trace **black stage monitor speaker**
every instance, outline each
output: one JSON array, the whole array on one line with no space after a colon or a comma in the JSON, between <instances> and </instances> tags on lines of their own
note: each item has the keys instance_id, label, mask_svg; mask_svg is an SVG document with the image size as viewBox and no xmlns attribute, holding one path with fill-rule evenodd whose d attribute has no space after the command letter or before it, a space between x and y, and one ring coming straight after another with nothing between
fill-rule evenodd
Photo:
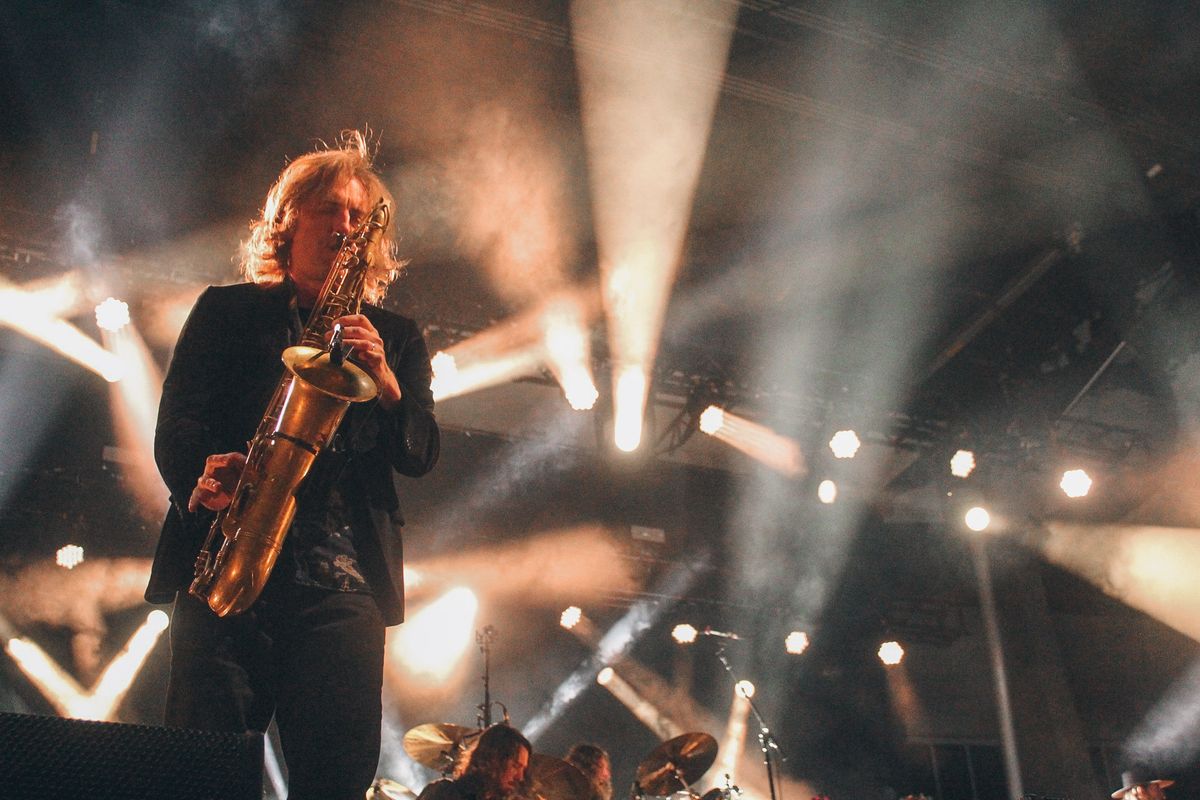
<instances>
[{"instance_id":1,"label":"black stage monitor speaker","mask_svg":"<svg viewBox=\"0 0 1200 800\"><path fill-rule=\"evenodd\" d=\"M64 798L85 798L99 800L261 800L262 793L263 736L255 734L229 734L147 726L75 720L55 717L0 713L0 797L22 800L60 800Z\"/></svg>"}]
</instances>

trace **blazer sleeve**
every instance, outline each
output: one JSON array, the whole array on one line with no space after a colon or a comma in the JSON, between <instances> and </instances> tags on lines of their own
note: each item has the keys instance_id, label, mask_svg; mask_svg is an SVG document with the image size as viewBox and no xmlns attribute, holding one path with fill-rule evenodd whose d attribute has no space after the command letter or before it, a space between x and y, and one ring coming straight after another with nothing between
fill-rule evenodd
<instances>
[{"instance_id":1,"label":"blazer sleeve","mask_svg":"<svg viewBox=\"0 0 1200 800\"><path fill-rule=\"evenodd\" d=\"M389 461L396 471L409 477L419 477L430 471L436 463L440 452L440 433L434 414L434 401L431 387L432 373L427 345L416 323L403 317L403 322L397 340L400 346L391 348L388 357L401 391L401 398L398 404L389 409L380 409L381 426Z\"/></svg>"},{"instance_id":2,"label":"blazer sleeve","mask_svg":"<svg viewBox=\"0 0 1200 800\"><path fill-rule=\"evenodd\" d=\"M164 380L155 433L154 448L156 464L171 494L172 501L182 514L197 478L202 474L207 456L217 451L217 444L207 421L207 412L211 407L220 382L220 351L214 340L223 323L211 286L198 299L182 329Z\"/></svg>"}]
</instances>

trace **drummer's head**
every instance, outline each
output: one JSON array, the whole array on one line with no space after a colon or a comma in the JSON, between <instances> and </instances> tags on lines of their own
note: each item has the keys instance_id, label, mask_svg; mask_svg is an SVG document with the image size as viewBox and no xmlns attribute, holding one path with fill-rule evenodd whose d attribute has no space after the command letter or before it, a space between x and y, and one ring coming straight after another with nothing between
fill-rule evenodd
<instances>
[{"instance_id":1,"label":"drummer's head","mask_svg":"<svg viewBox=\"0 0 1200 800\"><path fill-rule=\"evenodd\" d=\"M477 775L482 779L494 795L503 796L514 793L523 781L532 751L529 741L515 729L506 725L498 724L489 728L481 735L465 771L466 776Z\"/></svg>"},{"instance_id":2,"label":"drummer's head","mask_svg":"<svg viewBox=\"0 0 1200 800\"><path fill-rule=\"evenodd\" d=\"M590 743L578 743L572 747L565 757L566 761L579 769L589 780L593 788L593 800L611 800L612 795L611 772L611 764L607 752L598 746Z\"/></svg>"}]
</instances>

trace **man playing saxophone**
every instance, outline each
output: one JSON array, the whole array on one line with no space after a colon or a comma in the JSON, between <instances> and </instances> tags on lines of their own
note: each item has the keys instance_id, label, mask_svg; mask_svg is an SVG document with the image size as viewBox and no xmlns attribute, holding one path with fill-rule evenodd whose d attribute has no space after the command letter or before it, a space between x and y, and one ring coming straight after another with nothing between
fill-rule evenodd
<instances>
[{"instance_id":1,"label":"man playing saxophone","mask_svg":"<svg viewBox=\"0 0 1200 800\"><path fill-rule=\"evenodd\" d=\"M202 598L189 595L198 555L215 513L229 506L246 463L246 443L254 438L284 371L280 353L298 342L343 245L381 200L394 208L393 199L374 170L365 136L352 131L337 145L292 160L276 180L240 254L245 283L208 288L197 301L179 337L163 387L155 441L155 458L173 499L159 542L146 597L152 602L174 602L171 629L171 672L166 699L166 723L173 726L222 731L264 731L275 717L288 773L289 800L361 798L372 781L379 756L384 632L403 618L401 518L392 471L417 478L433 468L439 451L427 347L415 322L375 306L400 268L389 231L371 239L362 291L363 308L336 318L349 361L366 371L378 390L372 401L352 403L328 444L319 450L297 491L295 515L261 594L245 612L219 617Z\"/></svg>"}]
</instances>

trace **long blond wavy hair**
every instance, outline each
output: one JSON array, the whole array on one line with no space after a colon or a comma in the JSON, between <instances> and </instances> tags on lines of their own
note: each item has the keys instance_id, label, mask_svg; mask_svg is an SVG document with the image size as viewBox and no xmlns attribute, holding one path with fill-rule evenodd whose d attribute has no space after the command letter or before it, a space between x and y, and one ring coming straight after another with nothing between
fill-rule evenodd
<instances>
[{"instance_id":1,"label":"long blond wavy hair","mask_svg":"<svg viewBox=\"0 0 1200 800\"><path fill-rule=\"evenodd\" d=\"M354 130L343 132L333 147L325 145L294 160L284 168L268 194L260 218L251 223L249 237L240 244L241 273L247 280L260 284L277 284L283 281L288 269L291 245L301 207L311 199L321 197L344 181L357 178L373 199L384 199L395 214L394 199L373 166L373 157L366 134ZM390 227L380 239L371 260L364 287L364 299L373 304L381 303L388 287L407 263L397 258L395 241Z\"/></svg>"}]
</instances>

